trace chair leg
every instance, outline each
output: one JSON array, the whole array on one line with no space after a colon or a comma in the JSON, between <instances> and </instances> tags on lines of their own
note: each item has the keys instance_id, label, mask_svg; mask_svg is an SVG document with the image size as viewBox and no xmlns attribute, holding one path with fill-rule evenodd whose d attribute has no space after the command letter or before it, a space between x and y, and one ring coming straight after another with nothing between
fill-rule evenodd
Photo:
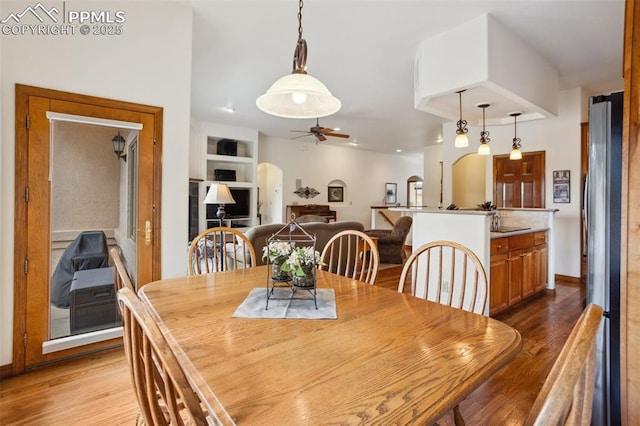
<instances>
[{"instance_id":1,"label":"chair leg","mask_svg":"<svg viewBox=\"0 0 640 426\"><path fill-rule=\"evenodd\" d=\"M465 422L463 417L460 411L459 405L456 405L453 410L454 420L454 424L457 426L464 426Z\"/></svg>"}]
</instances>

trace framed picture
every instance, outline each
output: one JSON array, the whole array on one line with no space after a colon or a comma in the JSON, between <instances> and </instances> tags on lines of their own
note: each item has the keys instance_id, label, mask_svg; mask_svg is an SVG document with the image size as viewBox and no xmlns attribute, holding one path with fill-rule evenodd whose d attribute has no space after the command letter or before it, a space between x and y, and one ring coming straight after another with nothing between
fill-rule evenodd
<instances>
[{"instance_id":1,"label":"framed picture","mask_svg":"<svg viewBox=\"0 0 640 426\"><path fill-rule=\"evenodd\" d=\"M386 183L385 188L385 204L396 204L397 200L397 184L395 183Z\"/></svg>"},{"instance_id":2,"label":"framed picture","mask_svg":"<svg viewBox=\"0 0 640 426\"><path fill-rule=\"evenodd\" d=\"M344 200L344 188L340 186L329 186L328 189L328 202L343 202Z\"/></svg>"},{"instance_id":3,"label":"framed picture","mask_svg":"<svg viewBox=\"0 0 640 426\"><path fill-rule=\"evenodd\" d=\"M570 203L570 170L560 170L556 171L553 171L553 203Z\"/></svg>"}]
</instances>

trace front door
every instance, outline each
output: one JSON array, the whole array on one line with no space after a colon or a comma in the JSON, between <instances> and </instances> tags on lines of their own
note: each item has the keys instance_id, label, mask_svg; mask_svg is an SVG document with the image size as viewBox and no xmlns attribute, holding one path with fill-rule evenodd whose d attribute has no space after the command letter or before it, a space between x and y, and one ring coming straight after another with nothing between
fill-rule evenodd
<instances>
[{"instance_id":1,"label":"front door","mask_svg":"<svg viewBox=\"0 0 640 426\"><path fill-rule=\"evenodd\" d=\"M159 237L160 213L154 206L159 205L161 160L161 140L162 108L153 107L26 86L16 85L16 185L15 208L14 312L13 373L17 374L32 366L92 349L113 345L116 341L99 342L47 354L43 354L43 343L50 338L49 318L50 263L51 211L50 150L51 126L46 112L51 112L143 124L138 136L137 150L138 154L136 216L136 274L138 286L160 278L160 241Z\"/></svg>"}]
</instances>

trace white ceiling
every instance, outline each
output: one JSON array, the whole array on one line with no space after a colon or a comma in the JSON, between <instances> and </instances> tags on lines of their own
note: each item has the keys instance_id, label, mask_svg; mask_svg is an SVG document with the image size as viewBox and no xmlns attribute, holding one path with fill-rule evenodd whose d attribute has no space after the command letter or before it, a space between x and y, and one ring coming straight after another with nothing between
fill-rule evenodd
<instances>
[{"instance_id":1,"label":"white ceiling","mask_svg":"<svg viewBox=\"0 0 640 426\"><path fill-rule=\"evenodd\" d=\"M320 126L341 128L351 139L328 138L324 143L346 146L355 139L359 145L353 148L389 153L402 149L404 153L421 153L424 145L436 143L444 119L414 109L413 82L413 62L419 42L488 12L514 34L525 40L559 71L561 89L581 86L593 94L622 89L622 60L624 9L624 0L503 0L497 1L467 0L372 1L362 0L306 0L302 14L303 35L308 45L308 73L321 80L342 103L342 108L334 115L320 119ZM290 130L304 130L314 125L316 121L278 118L264 113L256 107L255 101L274 81L290 72L298 28L297 18L298 2L293 0L229 1L192 1L194 12L192 88L192 115L200 120L258 129L263 134L284 138L300 136ZM475 66L465 61L465 45L460 47L451 66ZM294 140L292 144L314 143L312 136ZM472 99L464 103L463 108L473 109L477 102ZM232 114L223 109L228 105L236 109ZM452 92L451 102L457 103L457 95ZM487 120L492 113L487 109Z\"/></svg>"}]
</instances>

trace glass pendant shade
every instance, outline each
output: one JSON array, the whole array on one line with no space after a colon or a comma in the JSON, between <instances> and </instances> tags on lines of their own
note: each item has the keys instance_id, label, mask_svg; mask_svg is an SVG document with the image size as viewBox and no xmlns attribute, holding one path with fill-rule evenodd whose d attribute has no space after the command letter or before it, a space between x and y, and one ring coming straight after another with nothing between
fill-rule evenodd
<instances>
[{"instance_id":1,"label":"glass pendant shade","mask_svg":"<svg viewBox=\"0 0 640 426\"><path fill-rule=\"evenodd\" d=\"M463 133L461 133L457 135L455 140L454 145L457 148L461 148L468 147L469 143L467 135Z\"/></svg>"},{"instance_id":2,"label":"glass pendant shade","mask_svg":"<svg viewBox=\"0 0 640 426\"><path fill-rule=\"evenodd\" d=\"M483 155L485 156L490 155L490 148L488 144L486 143L481 143L479 146L477 153L479 155Z\"/></svg>"},{"instance_id":3,"label":"glass pendant shade","mask_svg":"<svg viewBox=\"0 0 640 426\"><path fill-rule=\"evenodd\" d=\"M520 160L522 159L522 155L521 151L517 148L513 148L509 156L510 160Z\"/></svg>"},{"instance_id":4,"label":"glass pendant shade","mask_svg":"<svg viewBox=\"0 0 640 426\"><path fill-rule=\"evenodd\" d=\"M336 113L342 106L341 102L331 94L325 85L317 79L307 74L301 73L292 73L279 79L261 96L256 101L257 107L264 112L278 117L304 119L323 117Z\"/></svg>"}]
</instances>

